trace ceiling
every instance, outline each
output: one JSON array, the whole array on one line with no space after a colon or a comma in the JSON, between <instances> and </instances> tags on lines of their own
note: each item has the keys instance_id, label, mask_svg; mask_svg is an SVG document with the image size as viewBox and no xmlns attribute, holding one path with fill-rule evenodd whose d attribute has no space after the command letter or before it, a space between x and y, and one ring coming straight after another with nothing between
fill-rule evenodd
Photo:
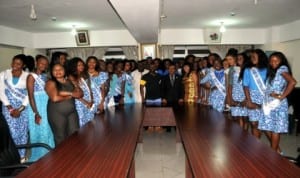
<instances>
[{"instance_id":1,"label":"ceiling","mask_svg":"<svg viewBox=\"0 0 300 178\"><path fill-rule=\"evenodd\" d=\"M146 28L159 28L163 29L170 28L210 28L219 26L222 20L227 28L263 28L288 23L300 19L300 0L257 0L257 5L254 4L255 0L155 0L160 3L152 3L152 7L143 0L144 4L136 2L141 0L66 0L0 0L0 25L11 27L30 32L58 32L69 31L74 24L79 29L98 30L128 29L133 35L139 32L143 32ZM34 21L29 18L31 4L35 4L35 9L38 19ZM135 21L129 24L127 19L132 19L133 10L135 13ZM118 3L129 4L135 4L131 7L125 6L118 7ZM162 13L168 17L160 22L159 17ZM158 17L156 20L146 21L153 16ZM147 11L146 16L137 14L144 14L145 8ZM57 21L53 21L52 17L56 17ZM146 25L140 22L148 22ZM235 16L230 15L235 12ZM142 28L134 28L137 26Z\"/></svg>"}]
</instances>

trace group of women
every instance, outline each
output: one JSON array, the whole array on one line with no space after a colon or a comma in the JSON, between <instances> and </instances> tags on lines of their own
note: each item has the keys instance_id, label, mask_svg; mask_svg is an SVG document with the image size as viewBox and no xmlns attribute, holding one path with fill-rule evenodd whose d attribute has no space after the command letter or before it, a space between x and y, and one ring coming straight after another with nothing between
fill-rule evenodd
<instances>
[{"instance_id":1,"label":"group of women","mask_svg":"<svg viewBox=\"0 0 300 178\"><path fill-rule=\"evenodd\" d=\"M28 140L32 143L41 142L54 147L79 128L94 118L95 114L103 112L105 108L118 104L142 102L141 97L137 97L139 83L149 64L149 60L144 60L138 64L134 61L111 61L105 62L93 56L88 57L85 61L75 57L68 61L64 53L57 52L52 55L50 65L47 57L40 55L36 56L34 71L24 72L26 56L20 54L12 58L11 68L0 73L0 99L3 104L2 113L8 123L13 140L17 144L26 144ZM186 56L185 61L177 61L176 66L177 75L181 75L184 92L184 101L190 103L198 102L208 105L220 112L224 111L226 104L230 106L232 116L245 128L248 118L251 124L253 136L259 137L264 130L270 141L273 149L280 152L279 143L281 133L287 132L288 126L288 105L286 97L294 88L296 81L292 76L291 69L285 56L279 52L273 53L268 59L265 53L258 48L250 52L237 54L236 50L228 51L225 60L228 65L227 69L220 57L214 53L205 58L196 61L193 55ZM156 71L161 75L168 75L167 66L173 61L169 60L161 61L155 58L152 62L157 65ZM48 152L42 148L31 149L30 161L35 161ZM25 150L19 150L22 159L26 158ZM163 64L164 68L158 68ZM195 67L195 63L200 64Z\"/></svg>"}]
</instances>

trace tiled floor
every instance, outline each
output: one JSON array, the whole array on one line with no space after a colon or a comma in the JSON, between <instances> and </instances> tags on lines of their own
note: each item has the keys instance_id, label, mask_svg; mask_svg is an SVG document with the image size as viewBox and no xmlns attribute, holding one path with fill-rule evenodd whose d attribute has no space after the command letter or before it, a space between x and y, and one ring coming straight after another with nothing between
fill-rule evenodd
<instances>
[{"instance_id":1,"label":"tiled floor","mask_svg":"<svg viewBox=\"0 0 300 178\"><path fill-rule=\"evenodd\" d=\"M185 155L184 150L181 143L176 143L176 135L173 129L171 133L163 132L144 132L143 137L143 143L139 143L136 150L135 158L136 178L185 178ZM290 135L286 134L281 136L281 143L280 145L285 156L290 156L295 157L300 153L297 153L297 148L300 147L300 136ZM265 136L260 139L265 144L269 144Z\"/></svg>"},{"instance_id":2,"label":"tiled floor","mask_svg":"<svg viewBox=\"0 0 300 178\"><path fill-rule=\"evenodd\" d=\"M181 143L176 143L176 135L173 129L171 133L163 132L144 132L143 139L143 143L138 144L136 151L135 159L136 177L139 178L185 178L185 154Z\"/></svg>"}]
</instances>

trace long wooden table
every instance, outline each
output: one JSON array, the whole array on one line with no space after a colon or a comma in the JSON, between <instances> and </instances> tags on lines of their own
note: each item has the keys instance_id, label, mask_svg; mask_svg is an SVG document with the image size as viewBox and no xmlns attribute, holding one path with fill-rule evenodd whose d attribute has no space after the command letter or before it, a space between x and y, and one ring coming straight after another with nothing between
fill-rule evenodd
<instances>
[{"instance_id":1,"label":"long wooden table","mask_svg":"<svg viewBox=\"0 0 300 178\"><path fill-rule=\"evenodd\" d=\"M186 162L186 177L300 177L300 169L281 156L247 132L242 130L238 125L229 119L225 119L223 114L216 111L208 107L190 104L183 107L174 108L175 115L179 126L181 136L187 159Z\"/></svg>"},{"instance_id":2,"label":"long wooden table","mask_svg":"<svg viewBox=\"0 0 300 178\"><path fill-rule=\"evenodd\" d=\"M106 115L102 117L98 116L91 122L79 129L79 131L72 135L50 152L44 157L19 174L17 177L36 177L40 178L53 177L88 177L111 178L117 178L134 177L134 155L142 119L141 114L141 105L135 105L131 106L125 106L122 108L116 108L115 111L106 111Z\"/></svg>"},{"instance_id":3,"label":"long wooden table","mask_svg":"<svg viewBox=\"0 0 300 178\"><path fill-rule=\"evenodd\" d=\"M173 108L176 119L176 123L180 131L181 137L186 154L186 173L187 177L300 177L300 169L273 151L266 145L262 143L250 134L244 131L236 124L229 120L224 118L223 114L204 106L187 104L187 105ZM18 175L18 177L88 177L118 178L134 177L134 154L142 122L142 112L145 110L139 105L125 106L114 111L106 111L105 116L97 117L63 142L63 143L27 169Z\"/></svg>"}]
</instances>

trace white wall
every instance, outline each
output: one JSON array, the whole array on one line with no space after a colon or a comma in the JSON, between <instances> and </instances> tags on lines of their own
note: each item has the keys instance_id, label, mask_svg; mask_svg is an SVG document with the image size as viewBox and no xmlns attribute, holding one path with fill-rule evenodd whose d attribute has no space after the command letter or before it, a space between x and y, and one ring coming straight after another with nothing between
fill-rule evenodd
<instances>
[{"instance_id":1,"label":"white wall","mask_svg":"<svg viewBox=\"0 0 300 178\"><path fill-rule=\"evenodd\" d=\"M25 48L24 47L23 52L25 55L30 55L34 57L35 59L35 56L39 54L42 55L46 56L46 50L45 49L41 49L29 48Z\"/></svg>"},{"instance_id":2,"label":"white wall","mask_svg":"<svg viewBox=\"0 0 300 178\"><path fill-rule=\"evenodd\" d=\"M299 68L300 64L299 54L300 46L300 40L292 40L294 41L290 41L278 43L269 43L261 46L262 49L266 51L279 51L283 52L286 56L292 68L292 71L294 76L298 82L296 87L300 87L300 72Z\"/></svg>"},{"instance_id":3,"label":"white wall","mask_svg":"<svg viewBox=\"0 0 300 178\"><path fill-rule=\"evenodd\" d=\"M7 27L3 26L0 26L0 44L15 46L22 47L33 47L33 34L28 32L23 31L12 28Z\"/></svg>"},{"instance_id":4,"label":"white wall","mask_svg":"<svg viewBox=\"0 0 300 178\"><path fill-rule=\"evenodd\" d=\"M171 44L205 44L205 36L203 35L206 35L205 30L201 29L162 29L161 32L160 40L160 44L164 45ZM267 30L265 29L227 29L227 31L222 34L221 43L217 43L220 44L264 44L266 41Z\"/></svg>"},{"instance_id":5,"label":"white wall","mask_svg":"<svg viewBox=\"0 0 300 178\"><path fill-rule=\"evenodd\" d=\"M11 62L13 57L18 54L22 54L23 53L23 49L21 48L6 46L0 45L0 71L2 71L6 69L10 68Z\"/></svg>"},{"instance_id":6,"label":"white wall","mask_svg":"<svg viewBox=\"0 0 300 178\"><path fill-rule=\"evenodd\" d=\"M108 30L106 31L89 31L90 46L118 46L137 45L137 43L127 30ZM75 36L74 36L69 32L62 32L58 33L36 33L33 35L33 39L34 47L37 48L61 48L76 47L76 43Z\"/></svg>"}]
</instances>

